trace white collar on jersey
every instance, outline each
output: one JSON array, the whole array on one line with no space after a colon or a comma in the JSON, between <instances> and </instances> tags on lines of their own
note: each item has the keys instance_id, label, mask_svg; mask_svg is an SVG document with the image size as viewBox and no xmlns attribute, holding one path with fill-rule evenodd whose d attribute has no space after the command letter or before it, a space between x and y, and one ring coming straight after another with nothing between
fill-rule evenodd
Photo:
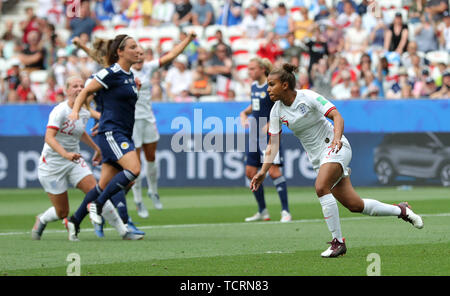
<instances>
[{"instance_id":1,"label":"white collar on jersey","mask_svg":"<svg viewBox=\"0 0 450 296\"><path fill-rule=\"evenodd\" d=\"M252 85L256 85L259 89L260 88L264 87L267 83L267 81L266 81L261 85L258 84L258 81L253 81Z\"/></svg>"},{"instance_id":2,"label":"white collar on jersey","mask_svg":"<svg viewBox=\"0 0 450 296\"><path fill-rule=\"evenodd\" d=\"M113 67L113 72L115 67L116 69L118 70L114 72L116 72L120 70L126 74L129 75L131 74L131 70L128 72L123 69L118 63L115 63Z\"/></svg>"}]
</instances>

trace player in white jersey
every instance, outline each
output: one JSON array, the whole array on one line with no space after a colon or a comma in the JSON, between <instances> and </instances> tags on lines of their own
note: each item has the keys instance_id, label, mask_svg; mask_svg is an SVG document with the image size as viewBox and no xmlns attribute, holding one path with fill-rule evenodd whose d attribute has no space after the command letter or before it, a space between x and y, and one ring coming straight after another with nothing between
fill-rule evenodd
<instances>
[{"instance_id":1,"label":"player in white jersey","mask_svg":"<svg viewBox=\"0 0 450 296\"><path fill-rule=\"evenodd\" d=\"M144 62L144 51L142 47L138 48L139 59L138 63L133 64L131 70L139 87L138 98L135 108L135 122L132 136L136 149L137 154L141 156L141 150L143 150L146 161L146 178L149 189L148 194L152 201L156 209L161 210L163 207L158 193L157 178L157 173L158 169L155 157L158 141L160 137L156 124L156 119L153 112L151 102L151 78L153 73L165 65L173 61L195 37L195 33L191 32L186 40L183 40L180 44L167 54L158 59L153 60L149 62ZM132 188L135 203L137 207L138 215L143 218L148 217L148 212L142 200L142 179L138 178Z\"/></svg>"},{"instance_id":2,"label":"player in white jersey","mask_svg":"<svg viewBox=\"0 0 450 296\"><path fill-rule=\"evenodd\" d=\"M373 216L395 216L409 222L415 227L420 229L424 226L421 217L414 213L406 201L395 205L390 205L371 199L362 199L356 192L351 184L349 164L351 159L351 146L343 134L344 126L344 120L334 105L320 95L310 90L295 90L295 66L286 63L280 68L273 70L268 77L268 90L270 98L275 103L271 111L269 127L270 138L262 168L251 181L250 187L253 192L258 189L272 164L274 156L278 153L279 140L281 131L281 125L285 124L301 142L314 168L318 172L315 187L328 228L332 234L331 246L320 255L324 257L337 257L346 253L345 241L342 236L338 209L336 199L344 206L351 211ZM329 122L327 118L331 119L334 125Z\"/></svg>"},{"instance_id":3,"label":"player in white jersey","mask_svg":"<svg viewBox=\"0 0 450 296\"><path fill-rule=\"evenodd\" d=\"M92 159L95 166L101 161L100 149L86 132L85 128L90 116L90 112L83 108L80 112L80 118L76 121L70 121L67 116L71 113L76 96L83 90L84 83L82 79L74 76L67 79L65 91L68 99L58 105L50 112L45 138L45 142L40 159L38 170L38 177L44 189L47 193L53 206L36 217L36 221L31 233L33 240L40 240L47 223L62 219L69 233L69 240L78 241L77 235L78 231L73 224L68 222L67 217L69 212L68 191L70 184L86 193L96 186L96 182L89 167L81 155L79 144L80 140L90 146L95 152ZM104 217L115 227L124 238L129 239L125 225L123 224L111 203L105 205Z\"/></svg>"},{"instance_id":4,"label":"player in white jersey","mask_svg":"<svg viewBox=\"0 0 450 296\"><path fill-rule=\"evenodd\" d=\"M153 60L149 62L144 62L144 51L141 46L139 49L139 62L133 65L131 69L139 86L138 98L135 111L135 122L133 130L133 139L138 155L140 155L143 149L146 162L146 178L149 190L148 195L151 199L156 209L162 209L162 204L159 197L157 182L157 165L155 161L155 157L157 145L160 136L157 128L156 121L152 108L151 97L151 75L160 68L160 60ZM132 188L134 199L137 209L138 215L143 218L148 218L148 212L142 199L142 178L138 178Z\"/></svg>"}]
</instances>

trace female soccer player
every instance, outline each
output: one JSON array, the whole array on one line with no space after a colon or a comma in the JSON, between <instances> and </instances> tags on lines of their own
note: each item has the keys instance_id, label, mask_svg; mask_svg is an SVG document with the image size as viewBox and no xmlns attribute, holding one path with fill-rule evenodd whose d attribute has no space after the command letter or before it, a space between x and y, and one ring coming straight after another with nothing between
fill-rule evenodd
<instances>
[{"instance_id":1,"label":"female soccer player","mask_svg":"<svg viewBox=\"0 0 450 296\"><path fill-rule=\"evenodd\" d=\"M99 148L85 131L86 124L90 116L89 111L84 108L80 110L79 120L71 121L67 118L72 110L75 99L82 89L84 83L81 78L75 76L67 79L66 90L67 100L56 106L50 114L45 137L45 143L40 160L38 175L40 182L47 193L53 206L37 217L36 222L32 230L32 239L39 241L48 222L64 219L64 223L69 233L69 240L77 242L77 230L73 224L68 222L67 217L69 212L68 191L69 183L86 193L96 187L96 181L90 169L81 156L79 145L80 140L90 146L95 152L92 160L95 166L101 161L101 153ZM125 239L129 239L126 228L111 203L107 203L103 210L105 218L114 226Z\"/></svg>"},{"instance_id":2,"label":"female soccer player","mask_svg":"<svg viewBox=\"0 0 450 296\"><path fill-rule=\"evenodd\" d=\"M107 63L112 66L103 69L94 75L94 79L82 90L76 99L70 118L74 121L78 119L81 105L86 101L87 97L94 93L102 99L103 109L99 124L99 145L103 158L103 162L99 184L99 190L91 190L82 202L89 206L90 219L98 224L102 223L101 215L103 204L116 193L129 185L139 176L141 168L140 161L135 149L132 134L135 118L135 105L138 98L138 91L133 74L130 70L131 65L139 61L139 52L137 43L133 38L127 35L117 35L108 49ZM184 40L161 59L175 58L195 37L195 33L190 33L189 37Z\"/></svg>"},{"instance_id":3,"label":"female soccer player","mask_svg":"<svg viewBox=\"0 0 450 296\"><path fill-rule=\"evenodd\" d=\"M79 37L75 37L72 42L80 49L86 52L91 58L104 67L108 67L107 60L107 53L109 45L113 42L113 40L97 38L93 44L93 49L89 48L80 41ZM132 221L131 217L128 214L126 198L126 190L120 190L110 199L116 208L120 217L129 230L135 234L141 235L145 235L145 233L137 228ZM91 115L95 120L95 128L98 128L98 122L101 116L103 103L99 97L94 94L87 99L89 105L92 100L95 104L95 110L90 107ZM82 221L87 214L86 206L83 203L69 220L70 222L75 221ZM104 237L104 233L103 229L104 223L100 224L92 223L94 227L94 231L98 237ZM96 129L93 133L93 140L97 143L98 138ZM91 77L87 79L85 85L88 85L93 78L93 74ZM77 225L80 223L74 223Z\"/></svg>"},{"instance_id":4,"label":"female soccer player","mask_svg":"<svg viewBox=\"0 0 450 296\"><path fill-rule=\"evenodd\" d=\"M270 111L274 103L270 99L267 90L267 76L273 67L271 63L268 59L254 58L249 61L248 70L249 77L253 80L251 88L251 104L244 110L240 114L241 122L244 127L251 125L249 141L249 146L246 155L246 176L251 180L256 174L259 167L261 167L264 158L263 152L267 144L267 134ZM281 203L282 208L281 215L281 222L288 222L292 220L288 206L288 199L286 181L280 170L282 163L281 150L274 161L274 165L269 168L269 173L277 190ZM266 207L263 185L253 192L258 205L258 211L255 215L245 219L246 222L265 220L270 220L269 212ZM251 113L255 120L250 124L248 117Z\"/></svg>"},{"instance_id":5,"label":"female soccer player","mask_svg":"<svg viewBox=\"0 0 450 296\"><path fill-rule=\"evenodd\" d=\"M410 223L415 227L419 229L423 227L423 222L421 217L413 212L407 202L403 202L396 205L390 205L371 199L361 199L352 186L349 175L351 171L348 167L351 157L351 148L349 142L343 134L344 126L344 120L333 104L315 92L308 90L295 90L295 66L286 63L281 68L273 70L268 77L268 90L271 100L275 102L271 111L269 131L271 135L262 168L253 178L250 185L252 191L258 190L278 151L281 124L286 124L300 140L314 168L319 173L314 186L321 205L325 219L333 239L330 247L321 254L322 257L336 257L346 253L346 246L341 231L338 209L336 199L350 211L373 216L397 216ZM334 126L326 119L330 119L334 122Z\"/></svg>"}]
</instances>

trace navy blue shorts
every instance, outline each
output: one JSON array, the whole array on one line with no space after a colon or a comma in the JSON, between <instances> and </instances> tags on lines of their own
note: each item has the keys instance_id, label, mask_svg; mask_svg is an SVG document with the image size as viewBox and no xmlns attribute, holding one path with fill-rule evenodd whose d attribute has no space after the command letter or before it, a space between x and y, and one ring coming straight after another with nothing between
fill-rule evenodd
<instances>
[{"instance_id":1,"label":"navy blue shorts","mask_svg":"<svg viewBox=\"0 0 450 296\"><path fill-rule=\"evenodd\" d=\"M124 135L118 132L109 131L104 133L98 134L96 137L96 142L100 149L102 154L102 162L112 164L112 165L116 164L118 160L122 158L122 156L131 151L134 151L135 149L134 143L131 138Z\"/></svg>"},{"instance_id":2,"label":"navy blue shorts","mask_svg":"<svg viewBox=\"0 0 450 296\"><path fill-rule=\"evenodd\" d=\"M249 147L251 146L249 145L246 146L246 158L245 163L247 166L260 167L261 167L264 162L264 153L260 148L258 142L256 146ZM274 160L273 164L280 165L278 166L283 166L283 151L281 146L280 144L279 151L279 152L277 156Z\"/></svg>"}]
</instances>

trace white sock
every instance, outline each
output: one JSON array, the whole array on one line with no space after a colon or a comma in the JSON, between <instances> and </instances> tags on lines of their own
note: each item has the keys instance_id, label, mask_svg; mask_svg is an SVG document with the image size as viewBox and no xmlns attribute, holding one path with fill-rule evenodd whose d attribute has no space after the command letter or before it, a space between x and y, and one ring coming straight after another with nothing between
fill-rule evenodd
<instances>
[{"instance_id":1,"label":"white sock","mask_svg":"<svg viewBox=\"0 0 450 296\"><path fill-rule=\"evenodd\" d=\"M332 234L333 239L335 238L342 242L343 242L339 216L338 206L334 197L331 193L318 198L322 207L323 214L329 230Z\"/></svg>"},{"instance_id":2,"label":"white sock","mask_svg":"<svg viewBox=\"0 0 450 296\"><path fill-rule=\"evenodd\" d=\"M135 180L135 184L133 185L131 189L132 189L134 201L136 204L141 203L142 203L142 179L140 176Z\"/></svg>"},{"instance_id":3,"label":"white sock","mask_svg":"<svg viewBox=\"0 0 450 296\"><path fill-rule=\"evenodd\" d=\"M157 194L158 192L157 179L158 181L157 171L157 167L156 162L151 162L147 161L146 178L148 183L149 191L153 194Z\"/></svg>"},{"instance_id":4,"label":"white sock","mask_svg":"<svg viewBox=\"0 0 450 296\"><path fill-rule=\"evenodd\" d=\"M399 216L401 212L401 209L397 206L383 203L376 200L370 199L363 199L364 204L364 208L362 212L363 214L373 216Z\"/></svg>"},{"instance_id":5,"label":"white sock","mask_svg":"<svg viewBox=\"0 0 450 296\"><path fill-rule=\"evenodd\" d=\"M44 224L55 221L60 220L60 219L56 213L56 211L55 207L51 207L45 211L40 217L40 221Z\"/></svg>"},{"instance_id":6,"label":"white sock","mask_svg":"<svg viewBox=\"0 0 450 296\"><path fill-rule=\"evenodd\" d=\"M109 224L115 228L118 232L120 236L124 236L126 234L127 230L126 226L125 225L119 216L114 206L110 200L106 200L108 201L104 204L102 211L102 215Z\"/></svg>"}]
</instances>

